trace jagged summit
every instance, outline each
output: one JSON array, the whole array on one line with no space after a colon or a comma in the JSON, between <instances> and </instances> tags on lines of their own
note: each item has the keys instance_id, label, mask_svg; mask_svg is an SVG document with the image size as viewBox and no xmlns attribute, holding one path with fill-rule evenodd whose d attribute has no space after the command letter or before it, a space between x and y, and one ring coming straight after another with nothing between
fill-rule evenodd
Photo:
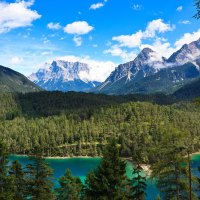
<instances>
[{"instance_id":1,"label":"jagged summit","mask_svg":"<svg viewBox=\"0 0 200 200\"><path fill-rule=\"evenodd\" d=\"M193 61L199 58L200 56L200 37L198 40L193 42L189 44L184 44L181 48L181 49L176 52L172 54L168 60L169 63L183 64L189 61Z\"/></svg>"},{"instance_id":2,"label":"jagged summit","mask_svg":"<svg viewBox=\"0 0 200 200\"><path fill-rule=\"evenodd\" d=\"M131 80L132 79L136 78L140 78L148 76L148 75L156 73L158 70L164 66L164 58L162 57L156 52L149 48L144 48L133 61L128 62L124 64L120 64L111 74L107 79L106 82L115 82L125 77L126 82Z\"/></svg>"},{"instance_id":3,"label":"jagged summit","mask_svg":"<svg viewBox=\"0 0 200 200\"><path fill-rule=\"evenodd\" d=\"M90 68L88 64L77 62L70 62L61 60L58 60L54 61L50 64L47 63L35 73L31 74L28 78L41 87L47 90L54 90L69 91L73 90L74 91L84 91L89 89L98 85L98 82L92 82L87 79L88 75L89 77Z\"/></svg>"}]
</instances>

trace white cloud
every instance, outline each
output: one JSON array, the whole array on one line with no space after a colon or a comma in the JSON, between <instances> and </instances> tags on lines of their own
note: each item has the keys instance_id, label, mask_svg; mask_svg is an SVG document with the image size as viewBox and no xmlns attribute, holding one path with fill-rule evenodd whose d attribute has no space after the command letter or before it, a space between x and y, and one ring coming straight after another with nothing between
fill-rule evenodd
<instances>
[{"instance_id":1,"label":"white cloud","mask_svg":"<svg viewBox=\"0 0 200 200\"><path fill-rule=\"evenodd\" d=\"M141 10L143 6L139 4L133 4L132 7L133 10L137 11Z\"/></svg>"},{"instance_id":2,"label":"white cloud","mask_svg":"<svg viewBox=\"0 0 200 200\"><path fill-rule=\"evenodd\" d=\"M80 35L84 35L89 33L90 32L95 28L91 26L85 21L77 21L75 22L74 22L70 24L69 24L64 28L64 32L68 33L69 34L74 34L73 41L75 42L76 46L81 46L82 44L82 37L80 37Z\"/></svg>"},{"instance_id":3,"label":"white cloud","mask_svg":"<svg viewBox=\"0 0 200 200\"><path fill-rule=\"evenodd\" d=\"M141 44L137 47L133 47L137 49L138 48L141 50L147 47L150 48L158 53L161 58L163 56L167 58L170 56L176 51L180 49L184 44L188 44L199 39L200 39L200 28L198 31L191 33L186 33L179 39L173 44L170 44L167 39L156 36L153 41L152 44L146 44L141 42ZM109 54L113 55L111 56L115 56L122 57L120 58L124 61L126 61L127 58L127 61L133 60L134 56L131 56L135 54L134 53L133 51L128 51L121 48L120 45L113 45L108 49L104 51L104 53Z\"/></svg>"},{"instance_id":4,"label":"white cloud","mask_svg":"<svg viewBox=\"0 0 200 200\"><path fill-rule=\"evenodd\" d=\"M141 51L142 49L147 47L150 48L156 52L160 55L161 58L162 56L167 58L172 55L173 52L174 54L175 48L171 47L171 45L166 39L162 38L156 38L156 40L152 43L154 44L149 45L151 44L144 44L140 46Z\"/></svg>"},{"instance_id":5,"label":"white cloud","mask_svg":"<svg viewBox=\"0 0 200 200\"><path fill-rule=\"evenodd\" d=\"M188 20L183 20L178 22L181 24L185 24L184 25L190 24L192 23Z\"/></svg>"},{"instance_id":6,"label":"white cloud","mask_svg":"<svg viewBox=\"0 0 200 200\"><path fill-rule=\"evenodd\" d=\"M77 47L82 45L82 37L78 36L74 36L73 40L75 43Z\"/></svg>"},{"instance_id":7,"label":"white cloud","mask_svg":"<svg viewBox=\"0 0 200 200\"><path fill-rule=\"evenodd\" d=\"M14 57L12 57L10 61L11 64L13 65L17 65L23 62L23 58L16 56Z\"/></svg>"},{"instance_id":8,"label":"white cloud","mask_svg":"<svg viewBox=\"0 0 200 200\"><path fill-rule=\"evenodd\" d=\"M143 38L143 33L142 31L138 31L137 33L130 35L126 35L116 36L111 39L114 41L115 41L119 42L121 47L125 46L126 47L132 48L135 47L140 46L142 38Z\"/></svg>"},{"instance_id":9,"label":"white cloud","mask_svg":"<svg viewBox=\"0 0 200 200\"><path fill-rule=\"evenodd\" d=\"M4 33L8 32L13 29L19 28L20 27L24 27L31 26L33 21L38 19L42 17L37 12L37 11L29 9L34 4L34 0L25 1L21 0L19 0L14 3L12 3L0 2L0 33Z\"/></svg>"},{"instance_id":10,"label":"white cloud","mask_svg":"<svg viewBox=\"0 0 200 200\"><path fill-rule=\"evenodd\" d=\"M59 24L61 23L57 23L49 22L51 23L47 24L47 27L50 29L54 30L58 30L62 28L63 27Z\"/></svg>"},{"instance_id":11,"label":"white cloud","mask_svg":"<svg viewBox=\"0 0 200 200\"><path fill-rule=\"evenodd\" d=\"M181 12L183 10L183 6L179 6L179 8L178 6L176 10L179 12Z\"/></svg>"},{"instance_id":12,"label":"white cloud","mask_svg":"<svg viewBox=\"0 0 200 200\"><path fill-rule=\"evenodd\" d=\"M154 20L149 23L147 27L145 32L144 33L144 39L145 37L147 38L151 38L155 37L156 33L164 33L170 31L172 31L175 27L176 26L166 23L164 23L162 19L156 19L158 20Z\"/></svg>"},{"instance_id":13,"label":"white cloud","mask_svg":"<svg viewBox=\"0 0 200 200\"><path fill-rule=\"evenodd\" d=\"M116 66L116 64L110 61L105 61L107 62L91 59L89 56L79 57L72 55L68 56L58 57L55 59L59 60L63 60L71 62L79 62L88 64L90 68L90 70L89 74L87 73L79 74L83 80L84 79L90 81L97 81L101 82L105 81L105 80L115 68Z\"/></svg>"},{"instance_id":14,"label":"white cloud","mask_svg":"<svg viewBox=\"0 0 200 200\"><path fill-rule=\"evenodd\" d=\"M139 31L131 35L126 35L116 36L111 39L118 42L119 42L121 47L127 47L131 48L138 47L141 45L143 39L153 38L157 36L155 35L158 33L164 33L170 31L171 31L175 28L174 26L170 24L164 23L162 19L158 19L150 22L149 23L147 26L145 31L143 31L139 30Z\"/></svg>"},{"instance_id":15,"label":"white cloud","mask_svg":"<svg viewBox=\"0 0 200 200\"><path fill-rule=\"evenodd\" d=\"M131 35L126 35L116 36L112 38L112 40L118 42L118 43L111 46L106 50L103 52L106 54L111 54L112 56L116 56L120 57L123 61L128 61L133 60L136 56L136 51L137 53L140 48L140 50L146 47L148 47L159 53L160 53L160 57L163 56L169 57L174 51L176 49L170 46L172 45L165 39L158 36L161 34L170 31L174 30L175 26L170 24L171 23L165 23L162 19L158 19L152 21L148 23L144 31L140 30L135 33ZM150 44L146 44L144 43L147 39L151 39L152 43L150 46ZM130 48L134 50L127 50L127 48Z\"/></svg>"},{"instance_id":16,"label":"white cloud","mask_svg":"<svg viewBox=\"0 0 200 200\"><path fill-rule=\"evenodd\" d=\"M184 44L188 44L199 39L200 37L200 28L198 31L191 33L185 33L180 39L175 42L175 46L177 49L181 48Z\"/></svg>"},{"instance_id":17,"label":"white cloud","mask_svg":"<svg viewBox=\"0 0 200 200\"><path fill-rule=\"evenodd\" d=\"M45 51L40 54L44 56L51 55L54 53L48 51Z\"/></svg>"},{"instance_id":18,"label":"white cloud","mask_svg":"<svg viewBox=\"0 0 200 200\"><path fill-rule=\"evenodd\" d=\"M65 32L69 34L72 34L83 35L88 33L94 29L95 28L91 26L85 21L78 21L74 22L70 24L67 25L64 29Z\"/></svg>"},{"instance_id":19,"label":"white cloud","mask_svg":"<svg viewBox=\"0 0 200 200\"><path fill-rule=\"evenodd\" d=\"M99 2L91 5L89 9L92 10L94 10L104 7L108 0L104 0L103 2Z\"/></svg>"},{"instance_id":20,"label":"white cloud","mask_svg":"<svg viewBox=\"0 0 200 200\"><path fill-rule=\"evenodd\" d=\"M111 54L112 56L116 56L121 58L123 62L127 62L128 61L133 60L135 59L137 55L133 52L129 52L126 50L124 50L117 45L113 45L111 48L104 51L104 54Z\"/></svg>"},{"instance_id":21,"label":"white cloud","mask_svg":"<svg viewBox=\"0 0 200 200\"><path fill-rule=\"evenodd\" d=\"M95 10L100 8L104 6L104 3L95 3L97 4L92 4L89 9L91 10Z\"/></svg>"}]
</instances>

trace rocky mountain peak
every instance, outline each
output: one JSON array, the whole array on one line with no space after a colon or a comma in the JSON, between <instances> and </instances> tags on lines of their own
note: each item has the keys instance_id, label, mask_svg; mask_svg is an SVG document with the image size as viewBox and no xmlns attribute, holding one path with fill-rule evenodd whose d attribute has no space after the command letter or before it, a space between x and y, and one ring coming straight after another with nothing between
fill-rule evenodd
<instances>
[{"instance_id":1,"label":"rocky mountain peak","mask_svg":"<svg viewBox=\"0 0 200 200\"><path fill-rule=\"evenodd\" d=\"M193 42L189 44L184 44L181 48L181 49L171 55L167 62L170 63L175 63L177 65L185 64L185 63L194 61L200 57L200 37L198 40Z\"/></svg>"},{"instance_id":2,"label":"rocky mountain peak","mask_svg":"<svg viewBox=\"0 0 200 200\"><path fill-rule=\"evenodd\" d=\"M144 79L147 77L153 76L160 72L162 74L163 70L167 70L164 68L169 68L173 67L174 70L179 69L179 71L183 71L183 75L185 73L184 70L187 66L191 71L186 73L198 75L199 71L200 49L200 39L197 40L191 43L183 45L181 49L176 52L168 59L167 59L158 53L154 51L150 48L144 48L133 61L122 64L117 67L106 80L97 90L102 91L114 90L117 88L124 87L130 82L139 81ZM184 75L181 80L184 81ZM188 63L190 61L189 65L184 65ZM160 81L160 78L155 79ZM178 78L176 81L180 81Z\"/></svg>"},{"instance_id":3,"label":"rocky mountain peak","mask_svg":"<svg viewBox=\"0 0 200 200\"><path fill-rule=\"evenodd\" d=\"M29 77L29 79L43 88L49 90L55 90L70 91L68 90L81 91L85 89L83 88L89 89L87 88L95 87L98 83L99 82L95 82L87 81L89 80L85 77L88 77L90 72L90 68L87 64L78 62L71 62L60 60L56 60L49 64L47 63L35 73L31 74Z\"/></svg>"},{"instance_id":4,"label":"rocky mountain peak","mask_svg":"<svg viewBox=\"0 0 200 200\"><path fill-rule=\"evenodd\" d=\"M139 69L143 69L148 65L149 67L156 68L154 69L160 68L159 66L163 64L165 60L163 57L156 52L149 48L144 48L138 55L135 59L134 62Z\"/></svg>"}]
</instances>

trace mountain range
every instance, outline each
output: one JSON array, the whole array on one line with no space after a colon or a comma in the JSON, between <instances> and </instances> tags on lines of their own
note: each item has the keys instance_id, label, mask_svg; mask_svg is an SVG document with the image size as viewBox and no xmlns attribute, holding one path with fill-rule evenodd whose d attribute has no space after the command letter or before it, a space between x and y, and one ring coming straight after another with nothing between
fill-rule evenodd
<instances>
[{"instance_id":1,"label":"mountain range","mask_svg":"<svg viewBox=\"0 0 200 200\"><path fill-rule=\"evenodd\" d=\"M174 53L167 59L161 56L150 48L146 48L142 50L140 54L132 61L118 66L105 81L93 90L91 91L97 93L116 94L145 93L153 93L158 92L171 93L177 90L182 86L200 76L200 39L191 43L183 45L181 49Z\"/></svg>"},{"instance_id":2,"label":"mountain range","mask_svg":"<svg viewBox=\"0 0 200 200\"><path fill-rule=\"evenodd\" d=\"M86 64L78 62L68 62L61 60L56 60L58 61L53 61L51 64L47 63L35 73L31 74L28 78L36 84L42 88L49 91L55 91L55 90L67 92L65 91L86 91L99 85L100 83L96 81L89 81L86 77L85 75L88 75L90 71L90 67Z\"/></svg>"},{"instance_id":3,"label":"mountain range","mask_svg":"<svg viewBox=\"0 0 200 200\"><path fill-rule=\"evenodd\" d=\"M189 44L183 45L182 48L172 54L168 59L161 56L156 52L149 48L143 49L134 60L118 66L103 83L96 81L90 81L88 78L90 75L91 66L87 64L79 62L69 62L61 60L53 61L51 64L47 63L36 72L30 75L28 80L25 76L6 67L0 66L0 91L5 92L32 92L44 90L51 91L57 90L60 91L75 91L99 93L119 95L141 93L141 94L158 93L164 93L168 94L173 93L183 87L184 89L191 88L191 86L187 87L186 84L198 85L198 81L194 82L200 77L200 39Z\"/></svg>"},{"instance_id":4,"label":"mountain range","mask_svg":"<svg viewBox=\"0 0 200 200\"><path fill-rule=\"evenodd\" d=\"M35 92L42 91L42 89L38 86L32 82L27 78L23 75L11 69L6 67L0 66L0 92L16 92L20 93Z\"/></svg>"}]
</instances>

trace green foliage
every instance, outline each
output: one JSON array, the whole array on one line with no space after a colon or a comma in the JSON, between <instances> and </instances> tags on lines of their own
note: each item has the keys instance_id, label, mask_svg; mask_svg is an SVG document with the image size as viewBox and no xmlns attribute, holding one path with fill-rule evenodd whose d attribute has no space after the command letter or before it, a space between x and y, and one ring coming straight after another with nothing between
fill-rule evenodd
<instances>
[{"instance_id":1,"label":"green foliage","mask_svg":"<svg viewBox=\"0 0 200 200\"><path fill-rule=\"evenodd\" d=\"M200 114L199 99L196 99L191 102L181 102L171 105L162 105L173 103L174 99L161 94L149 96L141 95L119 96L110 96L78 93L44 92L39 93L21 94L16 95L6 94L0 95L0 141L4 141L7 145L8 151L12 153L34 155L37 148L44 156L103 156L102 164L95 170L88 174L86 185L86 198L108 199L113 195L118 199L136 198L143 199L145 192L145 178L141 174L140 163L152 164L153 175L157 180L158 185L166 199L175 198L177 193L187 198L189 191L189 165L182 164L191 162L183 159L186 154L199 150L200 146L199 142L200 128L199 120ZM51 178L52 172L41 157L34 157L32 163L26 167L25 172L18 163L14 163L10 169L8 166L8 154L3 145L0 145L0 199L10 200L14 198L19 199L25 196L31 199L48 199L50 200L55 198L52 192L52 183ZM80 181L67 172L60 180L60 186L58 195L72 195L68 198L81 198L84 194ZM132 157L136 165L134 172L135 175L130 184L125 175L125 163L119 158L122 157ZM25 179L25 190L21 187L24 183ZM117 139L110 142L110 138L115 138ZM104 152L105 145L109 144ZM137 102L146 100L150 102ZM158 105L154 102L162 104ZM19 190L19 194L15 193Z\"/></svg>"},{"instance_id":2,"label":"green foliage","mask_svg":"<svg viewBox=\"0 0 200 200\"><path fill-rule=\"evenodd\" d=\"M46 156L102 156L102 150L110 137L115 137L119 139L119 142L122 147L122 156L127 157L132 157L132 152L139 152L145 163L152 162L155 156L148 154L148 149L154 145L160 143L165 133L164 129L170 126L174 127L182 131L186 131L194 136L198 136L200 132L200 125L198 121L200 117L200 109L197 103L178 103L174 105L163 106L145 102L128 102L138 98L134 96L116 97L111 96L77 93L61 93L57 92L53 93L43 92L42 93L19 95L20 96L8 95L0 96L0 113L1 117L0 126L0 139L5 141L10 152L20 154L33 154L36 147ZM196 143L192 151L198 150L200 146Z\"/></svg>"},{"instance_id":3,"label":"green foliage","mask_svg":"<svg viewBox=\"0 0 200 200\"><path fill-rule=\"evenodd\" d=\"M34 200L42 199L43 200L51 200L55 199L54 195L52 192L53 187L52 178L53 172L52 170L41 156L33 156L35 157L30 157L30 161L33 163L27 165L26 168L26 191L29 198L29 199Z\"/></svg>"},{"instance_id":4,"label":"green foliage","mask_svg":"<svg viewBox=\"0 0 200 200\"><path fill-rule=\"evenodd\" d=\"M93 111L99 108L107 106L116 105L123 103L134 101L135 102L139 101L144 102L142 101L152 102L160 104L168 104L176 102L173 97L167 96L163 94L145 95L140 94L120 96L112 96L101 94L92 94L72 92L65 93L61 92L39 92L37 93L19 94L15 97L18 104L24 116L33 117L45 117L55 115L66 114L70 114L76 112L80 115L81 112L83 114L79 117L88 119L91 115Z\"/></svg>"},{"instance_id":5,"label":"green foliage","mask_svg":"<svg viewBox=\"0 0 200 200\"><path fill-rule=\"evenodd\" d=\"M187 84L178 90L173 94L177 99L192 99L196 98L200 96L200 78L196 79L197 80L190 82L192 83Z\"/></svg>"},{"instance_id":6,"label":"green foliage","mask_svg":"<svg viewBox=\"0 0 200 200\"><path fill-rule=\"evenodd\" d=\"M147 186L146 181L146 177L142 174L143 172L143 170L141 166L140 165L136 165L138 166L133 167L133 178L130 183L131 185L131 196L130 194L131 199L136 200L145 200L145 191Z\"/></svg>"},{"instance_id":7,"label":"green foliage","mask_svg":"<svg viewBox=\"0 0 200 200\"><path fill-rule=\"evenodd\" d=\"M120 159L120 152L119 148L115 139L111 139L105 149L102 160L100 164L96 170L91 172L87 177L86 182L86 195L87 199L105 199L103 200L116 199L123 200L128 199L129 188L128 181L128 180L125 174L126 172L126 162Z\"/></svg>"},{"instance_id":8,"label":"green foliage","mask_svg":"<svg viewBox=\"0 0 200 200\"><path fill-rule=\"evenodd\" d=\"M7 176L9 170L8 163L9 163L8 158L8 153L5 146L1 141L0 144L0 199L3 200L12 200L14 196L13 191L13 185L12 178L9 176Z\"/></svg>"},{"instance_id":9,"label":"green foliage","mask_svg":"<svg viewBox=\"0 0 200 200\"><path fill-rule=\"evenodd\" d=\"M17 103L16 96L13 94L3 93L5 94L0 94L0 118L1 122L3 120L13 120L15 117L20 116L20 111L19 107Z\"/></svg>"},{"instance_id":10,"label":"green foliage","mask_svg":"<svg viewBox=\"0 0 200 200\"><path fill-rule=\"evenodd\" d=\"M25 191L26 185L25 174L20 163L18 161L14 161L11 166L9 172L11 179L12 177L13 183L12 182L13 186L13 190L12 192L14 193L14 197L12 197L16 200L24 200L26 197L26 189Z\"/></svg>"},{"instance_id":11,"label":"green foliage","mask_svg":"<svg viewBox=\"0 0 200 200\"><path fill-rule=\"evenodd\" d=\"M198 19L200 19L200 0L195 0L195 4L197 12L194 17Z\"/></svg>"},{"instance_id":12,"label":"green foliage","mask_svg":"<svg viewBox=\"0 0 200 200\"><path fill-rule=\"evenodd\" d=\"M80 178L76 177L73 177L71 171L68 169L65 173L59 180L59 187L60 188L56 189L57 197L58 200L80 200L82 196L82 194L83 186L81 181Z\"/></svg>"},{"instance_id":13,"label":"green foliage","mask_svg":"<svg viewBox=\"0 0 200 200\"><path fill-rule=\"evenodd\" d=\"M153 152L157 158L157 160L152 166L152 177L156 178L157 185L160 190L162 194L164 199L168 200L175 199L179 200L180 199L188 199L190 191L189 188L189 176L185 162L186 161L184 157L185 153L185 146L183 141L187 137L184 133L177 130L171 127L166 133L162 142L156 147L154 147ZM194 194L192 194L194 200L196 198Z\"/></svg>"}]
</instances>

